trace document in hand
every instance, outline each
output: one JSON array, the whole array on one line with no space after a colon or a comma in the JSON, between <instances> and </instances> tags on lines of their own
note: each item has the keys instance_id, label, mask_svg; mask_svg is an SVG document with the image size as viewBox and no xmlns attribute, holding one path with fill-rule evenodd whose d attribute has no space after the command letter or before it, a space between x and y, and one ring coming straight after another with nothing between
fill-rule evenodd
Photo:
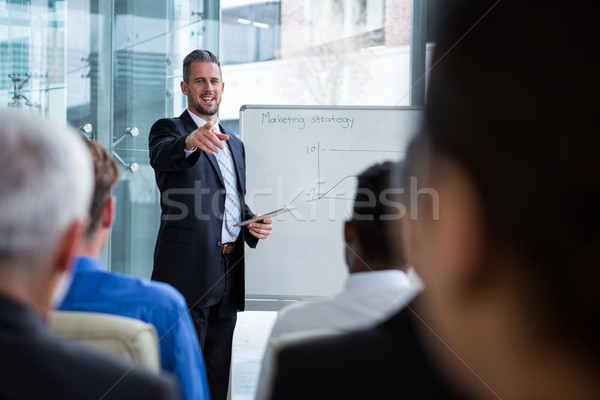
<instances>
[{"instance_id":1,"label":"document in hand","mask_svg":"<svg viewBox=\"0 0 600 400\"><path fill-rule=\"evenodd\" d=\"M245 226L253 222L261 221L267 217L274 216L281 213L286 212L287 212L296 208L296 207L286 207L275 210L259 216L255 216L252 218L246 220L234 225L234 226L238 227L239 226Z\"/></svg>"}]
</instances>

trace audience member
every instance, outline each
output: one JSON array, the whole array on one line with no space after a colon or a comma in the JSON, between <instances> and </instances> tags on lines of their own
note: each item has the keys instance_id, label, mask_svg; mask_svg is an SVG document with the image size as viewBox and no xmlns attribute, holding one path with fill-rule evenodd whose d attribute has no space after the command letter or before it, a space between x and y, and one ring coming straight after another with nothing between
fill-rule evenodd
<instances>
[{"instance_id":1,"label":"audience member","mask_svg":"<svg viewBox=\"0 0 600 400\"><path fill-rule=\"evenodd\" d=\"M340 332L348 332L372 326L385 320L407 303L420 291L419 283L412 284L407 273L407 265L402 254L393 251L393 242L387 233L386 226L393 221L384 219L387 214L398 209L390 210L384 205L392 200L393 194L389 190L390 175L395 164L389 161L384 163L373 165L359 175L352 219L344 223L345 259L350 273L341 292L327 300L297 303L281 310L273 327L262 364L256 399L267 399L272 382L272 370L273 344L274 340L286 334L314 329L329 329Z\"/></svg>"},{"instance_id":2,"label":"audience member","mask_svg":"<svg viewBox=\"0 0 600 400\"><path fill-rule=\"evenodd\" d=\"M167 399L178 398L176 382L167 377L140 370L52 336L45 325L51 309L68 287L71 259L80 237L83 233L92 189L92 170L89 155L77 134L69 129L61 128L33 114L12 110L0 112L0 352L2 359L0 366L0 399L13 399Z\"/></svg>"},{"instance_id":3,"label":"audience member","mask_svg":"<svg viewBox=\"0 0 600 400\"><path fill-rule=\"evenodd\" d=\"M371 268L378 272L363 272L355 277L363 275L366 282L381 284L377 290L343 294L350 300L347 311L342 304L336 307L341 311L336 315L335 301L326 317L333 319L331 325L343 328L365 328L372 323L378 325L350 333L311 340L298 344L283 346L274 362L276 366L275 381L272 390L272 399L399 399L458 399L452 388L448 388L428 359L417 335L416 327L419 322L414 317L410 302L418 294L420 287L409 286L407 276L402 276L402 284L393 289L390 282L380 281L381 268L407 264L400 250L395 257L393 247L402 247L401 243L394 243L392 233L399 233L389 225L397 225L402 208L387 209L382 205L389 204L390 198L381 195L389 185L388 181L392 164L388 163L370 168L359 177L359 183L352 222L346 225L346 239L351 257L349 263L350 268L365 271ZM364 220L365 215L372 215L373 221ZM324 319L319 321L324 327L329 323ZM364 189L371 191L376 196L369 196ZM317 304L311 306L317 314ZM369 308L376 305L382 309ZM369 203L369 198L378 200ZM352 282L355 274L348 279Z\"/></svg>"},{"instance_id":4,"label":"audience member","mask_svg":"<svg viewBox=\"0 0 600 400\"><path fill-rule=\"evenodd\" d=\"M409 258L427 286L417 313L443 339L431 341L447 371L480 399L600 399L600 323L599 266L600 232L600 119L598 115L600 76L592 59L598 47L598 27L594 2L582 2L573 7L561 1L458 1L444 2L443 20L437 34L423 133L411 150L420 184L436 190L440 198L439 220L435 220L425 195L415 204L417 218L408 225Z\"/></svg>"},{"instance_id":5,"label":"audience member","mask_svg":"<svg viewBox=\"0 0 600 400\"><path fill-rule=\"evenodd\" d=\"M194 328L182 295L169 285L107 271L99 259L100 253L107 243L115 215L116 199L111 194L111 188L117 184L119 173L118 165L98 142L85 140L94 165L95 184L90 213L91 219L85 235L75 250L76 261L72 285L60 309L72 311L85 311L107 313L139 319L151 323L156 327L160 344L161 365L164 370L172 372L180 381L184 397L189 400L209 398L205 367Z\"/></svg>"}]
</instances>

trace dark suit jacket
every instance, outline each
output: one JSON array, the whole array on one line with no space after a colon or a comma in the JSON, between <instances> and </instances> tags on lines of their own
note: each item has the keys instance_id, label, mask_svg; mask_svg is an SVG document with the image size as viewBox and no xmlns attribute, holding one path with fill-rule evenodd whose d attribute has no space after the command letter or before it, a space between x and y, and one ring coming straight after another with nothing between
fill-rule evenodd
<instances>
[{"instance_id":1,"label":"dark suit jacket","mask_svg":"<svg viewBox=\"0 0 600 400\"><path fill-rule=\"evenodd\" d=\"M225 188L216 157L198 150L185 158L185 138L198 127L186 109L179 118L158 120L152 127L149 136L150 163L154 170L157 184L161 193L161 219L155 251L152 279L171 284L183 294L190 306L208 307L217 303L221 298L225 289L220 251L225 195ZM220 126L221 131L231 136L226 143L230 148L234 160L240 198L242 206L242 220L253 217L252 213L244 201L246 176L245 171L245 152L242 142ZM244 241L251 247L255 247L258 240L243 228L236 246L234 267L231 276L235 281L238 299L238 309L244 310Z\"/></svg>"},{"instance_id":2,"label":"dark suit jacket","mask_svg":"<svg viewBox=\"0 0 600 400\"><path fill-rule=\"evenodd\" d=\"M130 370L129 366L111 358L107 358L95 352L52 336L38 315L18 303L0 297L0 399L71 399L76 400L91 399L180 399L178 387L172 379L135 368Z\"/></svg>"},{"instance_id":3,"label":"dark suit jacket","mask_svg":"<svg viewBox=\"0 0 600 400\"><path fill-rule=\"evenodd\" d=\"M428 399L460 399L445 383L430 363L416 335L410 311L406 307L389 320L374 328L357 332L317 339L283 348L280 352L277 361L278 366L271 399L291 400L296 399Z\"/></svg>"}]
</instances>

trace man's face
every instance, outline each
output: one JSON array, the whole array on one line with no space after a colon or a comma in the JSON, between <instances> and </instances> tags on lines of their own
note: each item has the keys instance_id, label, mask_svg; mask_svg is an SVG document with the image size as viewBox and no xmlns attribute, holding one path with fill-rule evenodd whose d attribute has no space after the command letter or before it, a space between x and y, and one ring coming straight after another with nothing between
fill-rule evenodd
<instances>
[{"instance_id":1,"label":"man's face","mask_svg":"<svg viewBox=\"0 0 600 400\"><path fill-rule=\"evenodd\" d=\"M221 79L221 75L220 70L217 64L209 62L194 62L190 65L191 69L188 82L182 82L181 87L182 91L187 97L189 108L200 117L207 117L209 118L217 113L224 88L224 84Z\"/></svg>"}]
</instances>

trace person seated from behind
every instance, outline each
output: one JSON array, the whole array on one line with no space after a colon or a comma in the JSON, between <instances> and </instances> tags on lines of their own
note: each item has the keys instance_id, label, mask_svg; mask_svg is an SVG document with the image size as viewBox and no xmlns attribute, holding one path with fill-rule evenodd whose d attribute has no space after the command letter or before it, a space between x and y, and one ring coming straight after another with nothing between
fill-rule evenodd
<instances>
[{"instance_id":1,"label":"person seated from behind","mask_svg":"<svg viewBox=\"0 0 600 400\"><path fill-rule=\"evenodd\" d=\"M375 164L359 174L352 218L344 223L345 258L349 273L342 291L330 299L320 301L300 302L283 308L279 313L272 329L263 360L256 395L257 400L268 398L272 380L272 368L273 346L277 339L288 334L316 329L329 330L333 333L348 332L371 326L386 319L413 298L420 291L420 283L414 273L407 274L408 267L402 253L393 250L393 240L388 233L387 227L396 216L398 209L391 209L385 205L393 200L394 194L389 189L390 176L395 164L389 161L383 163Z\"/></svg>"},{"instance_id":2,"label":"person seated from behind","mask_svg":"<svg viewBox=\"0 0 600 400\"><path fill-rule=\"evenodd\" d=\"M423 129L412 156L417 162L416 176L422 184L437 191L440 200L439 219L432 215L426 197L417 201L416 219L407 224L409 258L427 286L417 313L442 338L431 342L447 373L480 399L600 399L600 289L600 121L599 112L600 74L590 58L598 49L599 32L595 2L581 2L575 7L566 7L563 1L457 0L443 3L443 21L438 31Z\"/></svg>"},{"instance_id":3,"label":"person seated from behind","mask_svg":"<svg viewBox=\"0 0 600 400\"><path fill-rule=\"evenodd\" d=\"M204 363L195 332L183 296L170 285L116 273L108 272L99 258L101 252L108 240L115 215L116 205L116 198L111 195L111 189L117 184L119 176L119 167L100 144L94 141L85 140L94 165L95 183L90 212L91 219L85 235L75 249L76 254L73 283L59 310L98 312L134 318L153 324L156 328L159 337L161 365L164 370L171 372L179 379L185 399L192 400L209 399L208 388Z\"/></svg>"},{"instance_id":4,"label":"person seated from behind","mask_svg":"<svg viewBox=\"0 0 600 400\"><path fill-rule=\"evenodd\" d=\"M411 284L406 274L399 271L409 262L403 257L402 245L397 243L398 233L393 229L402 215L403 206L388 207L395 196L385 190L390 187L390 176L393 168L402 165L388 162L370 168L360 175L352 220L346 223L345 229L350 275L344 292L331 301L323 303L325 312L320 312L318 303L307 305L303 318L312 322L304 324L310 328L330 326L354 333L309 340L301 344L283 346L275 361L276 368L273 389L265 398L281 399L332 398L348 399L445 398L452 399L456 398L441 380L425 356L423 348L416 337L415 326L410 308L404 308L420 293L421 285ZM311 316L322 316L316 321L309 320Z\"/></svg>"},{"instance_id":5,"label":"person seated from behind","mask_svg":"<svg viewBox=\"0 0 600 400\"><path fill-rule=\"evenodd\" d=\"M78 135L72 129L58 126L30 112L12 110L0 112L0 355L0 399L170 399L179 398L177 384L173 379L136 368L65 340L52 336L45 324L52 308L60 300L68 286L72 254L85 228L93 183L93 173L89 155Z\"/></svg>"}]
</instances>

